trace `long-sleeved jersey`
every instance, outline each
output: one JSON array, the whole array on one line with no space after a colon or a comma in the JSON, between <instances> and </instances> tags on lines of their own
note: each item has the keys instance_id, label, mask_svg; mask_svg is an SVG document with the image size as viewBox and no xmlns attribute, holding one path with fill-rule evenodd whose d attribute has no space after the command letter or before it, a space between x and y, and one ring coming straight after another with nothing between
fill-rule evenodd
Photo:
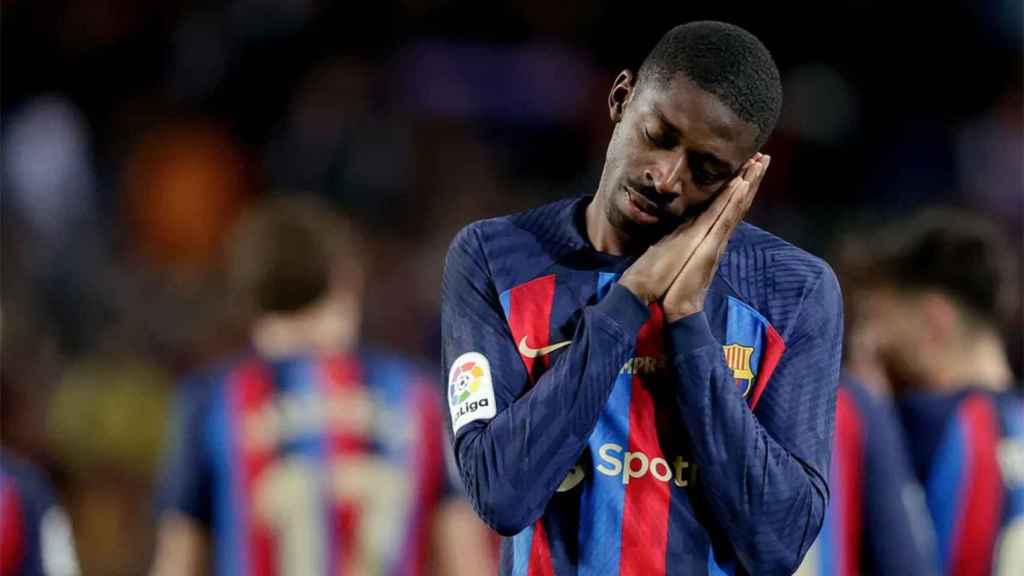
<instances>
[{"instance_id":1,"label":"long-sleeved jersey","mask_svg":"<svg viewBox=\"0 0 1024 576\"><path fill-rule=\"evenodd\" d=\"M830 473L831 500L819 538L809 552L796 576L855 576L868 573L878 576L932 575L938 573L934 558L935 539L922 490L914 476L898 421L889 405L872 397L869 391L857 380L845 375L841 380L837 399L835 433Z\"/></svg>"},{"instance_id":2,"label":"long-sleeved jersey","mask_svg":"<svg viewBox=\"0 0 1024 576\"><path fill-rule=\"evenodd\" d=\"M163 508L185 515L209 529L216 575L323 574L422 574L426 565L433 514L442 495L454 494L445 471L443 452L443 413L435 385L408 362L386 355L369 353L356 356L306 355L270 360L251 354L204 371L189 380L182 394L164 481Z\"/></svg>"},{"instance_id":3,"label":"long-sleeved jersey","mask_svg":"<svg viewBox=\"0 0 1024 576\"><path fill-rule=\"evenodd\" d=\"M792 574L819 532L830 494L827 483L842 332L841 296L833 273L824 262L755 227L742 223L734 232L706 298L704 311L667 325L659 304L645 305L616 280L635 259L596 252L585 237L584 212L588 199L576 198L467 226L454 240L446 260L442 298L443 357L456 458L463 482L479 515L504 536L501 574Z\"/></svg>"},{"instance_id":4,"label":"long-sleeved jersey","mask_svg":"<svg viewBox=\"0 0 1024 576\"><path fill-rule=\"evenodd\" d=\"M1024 403L1017 393L995 393L980 389L968 389L949 394L915 393L902 398L899 402L900 414L910 444L915 471L925 489L928 508L934 523L937 538L936 559L942 574L956 576L1024 574Z\"/></svg>"},{"instance_id":5,"label":"long-sleeved jersey","mask_svg":"<svg viewBox=\"0 0 1024 576\"><path fill-rule=\"evenodd\" d=\"M28 462L20 460L4 450L0 450L0 575L47 576L73 576L79 573L69 520L63 509L59 506L49 482L41 472Z\"/></svg>"}]
</instances>

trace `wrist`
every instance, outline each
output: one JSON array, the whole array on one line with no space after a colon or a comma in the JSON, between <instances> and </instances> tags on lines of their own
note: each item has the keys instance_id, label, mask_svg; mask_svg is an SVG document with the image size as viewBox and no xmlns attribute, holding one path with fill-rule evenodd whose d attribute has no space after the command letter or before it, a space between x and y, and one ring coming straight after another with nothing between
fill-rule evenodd
<instances>
[{"instance_id":1,"label":"wrist","mask_svg":"<svg viewBox=\"0 0 1024 576\"><path fill-rule=\"evenodd\" d=\"M668 336L668 343L673 355L686 355L698 349L714 345L719 345L712 332L706 315L702 311L667 323L666 329Z\"/></svg>"},{"instance_id":2,"label":"wrist","mask_svg":"<svg viewBox=\"0 0 1024 576\"><path fill-rule=\"evenodd\" d=\"M633 285L629 278L624 277L619 279L617 283L624 288L625 288L647 306L653 299L643 290L638 286Z\"/></svg>"},{"instance_id":3,"label":"wrist","mask_svg":"<svg viewBox=\"0 0 1024 576\"><path fill-rule=\"evenodd\" d=\"M670 323L687 318L699 313L703 312L703 304L697 305L678 307L672 309L664 308L666 322Z\"/></svg>"}]
</instances>

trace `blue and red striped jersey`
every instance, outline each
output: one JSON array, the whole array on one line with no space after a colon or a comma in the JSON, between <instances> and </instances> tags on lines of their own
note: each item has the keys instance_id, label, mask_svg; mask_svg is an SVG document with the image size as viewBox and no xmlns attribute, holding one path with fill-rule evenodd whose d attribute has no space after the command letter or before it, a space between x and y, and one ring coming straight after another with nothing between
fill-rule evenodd
<instances>
[{"instance_id":1,"label":"blue and red striped jersey","mask_svg":"<svg viewBox=\"0 0 1024 576\"><path fill-rule=\"evenodd\" d=\"M586 197L557 202L524 213L473 223L461 231L448 250L442 289L443 354L455 454L463 483L480 517L504 536L501 569L504 575L631 574L792 574L819 532L829 497L827 483L842 332L841 296L833 272L824 262L751 225L741 224L733 235L708 292L704 311L668 325L658 304L646 306L616 280L635 259L598 253L585 238Z\"/></svg>"},{"instance_id":2,"label":"blue and red striped jersey","mask_svg":"<svg viewBox=\"0 0 1024 576\"><path fill-rule=\"evenodd\" d=\"M899 400L900 415L907 434L916 473L925 489L928 508L934 523L937 540L937 561L942 574L960 576L987 574L1024 574L1024 405L1019 394L1007 392L997 393L979 389L970 389L948 394L914 393Z\"/></svg>"},{"instance_id":3,"label":"blue and red striped jersey","mask_svg":"<svg viewBox=\"0 0 1024 576\"><path fill-rule=\"evenodd\" d=\"M70 575L79 574L70 527L67 517L58 504L50 484L41 471L31 464L14 456L5 450L0 450L0 575L38 575L51 574Z\"/></svg>"},{"instance_id":4,"label":"blue and red striped jersey","mask_svg":"<svg viewBox=\"0 0 1024 576\"><path fill-rule=\"evenodd\" d=\"M847 375L841 378L837 399L835 433L830 473L831 499L819 538L806 556L797 576L855 576L866 573L881 576L927 575L938 574L934 560L934 536L921 488L913 474L900 428L891 406L874 398L861 382Z\"/></svg>"},{"instance_id":5,"label":"blue and red striped jersey","mask_svg":"<svg viewBox=\"0 0 1024 576\"><path fill-rule=\"evenodd\" d=\"M321 574L421 574L428 562L431 522L439 500L451 492L444 460L442 404L434 384L409 363L387 356L367 353L358 356L296 357L270 361L251 354L202 373L185 384L164 484L164 508L185 514L209 528L217 573L226 575Z\"/></svg>"}]
</instances>

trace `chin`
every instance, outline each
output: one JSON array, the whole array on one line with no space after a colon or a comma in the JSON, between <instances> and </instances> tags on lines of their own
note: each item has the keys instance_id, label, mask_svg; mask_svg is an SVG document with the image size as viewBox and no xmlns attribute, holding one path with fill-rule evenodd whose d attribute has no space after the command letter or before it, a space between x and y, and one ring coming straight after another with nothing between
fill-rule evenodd
<instances>
[{"instance_id":1,"label":"chin","mask_svg":"<svg viewBox=\"0 0 1024 576\"><path fill-rule=\"evenodd\" d=\"M620 213L617 220L612 220L613 226L619 230L628 238L636 241L641 244L649 245L655 243L665 235L670 229L660 224L647 224L636 222L624 214Z\"/></svg>"}]
</instances>

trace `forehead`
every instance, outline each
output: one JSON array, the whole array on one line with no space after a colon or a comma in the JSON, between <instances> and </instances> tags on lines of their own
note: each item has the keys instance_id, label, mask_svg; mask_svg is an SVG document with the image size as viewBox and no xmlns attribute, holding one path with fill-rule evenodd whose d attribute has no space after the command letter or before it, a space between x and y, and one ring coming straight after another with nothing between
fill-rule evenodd
<instances>
[{"instance_id":1,"label":"forehead","mask_svg":"<svg viewBox=\"0 0 1024 576\"><path fill-rule=\"evenodd\" d=\"M668 82L645 82L638 95L643 113L661 117L680 131L688 139L725 159L737 154L739 162L754 153L758 128L740 117L716 96L704 90L683 75L677 75Z\"/></svg>"}]
</instances>

